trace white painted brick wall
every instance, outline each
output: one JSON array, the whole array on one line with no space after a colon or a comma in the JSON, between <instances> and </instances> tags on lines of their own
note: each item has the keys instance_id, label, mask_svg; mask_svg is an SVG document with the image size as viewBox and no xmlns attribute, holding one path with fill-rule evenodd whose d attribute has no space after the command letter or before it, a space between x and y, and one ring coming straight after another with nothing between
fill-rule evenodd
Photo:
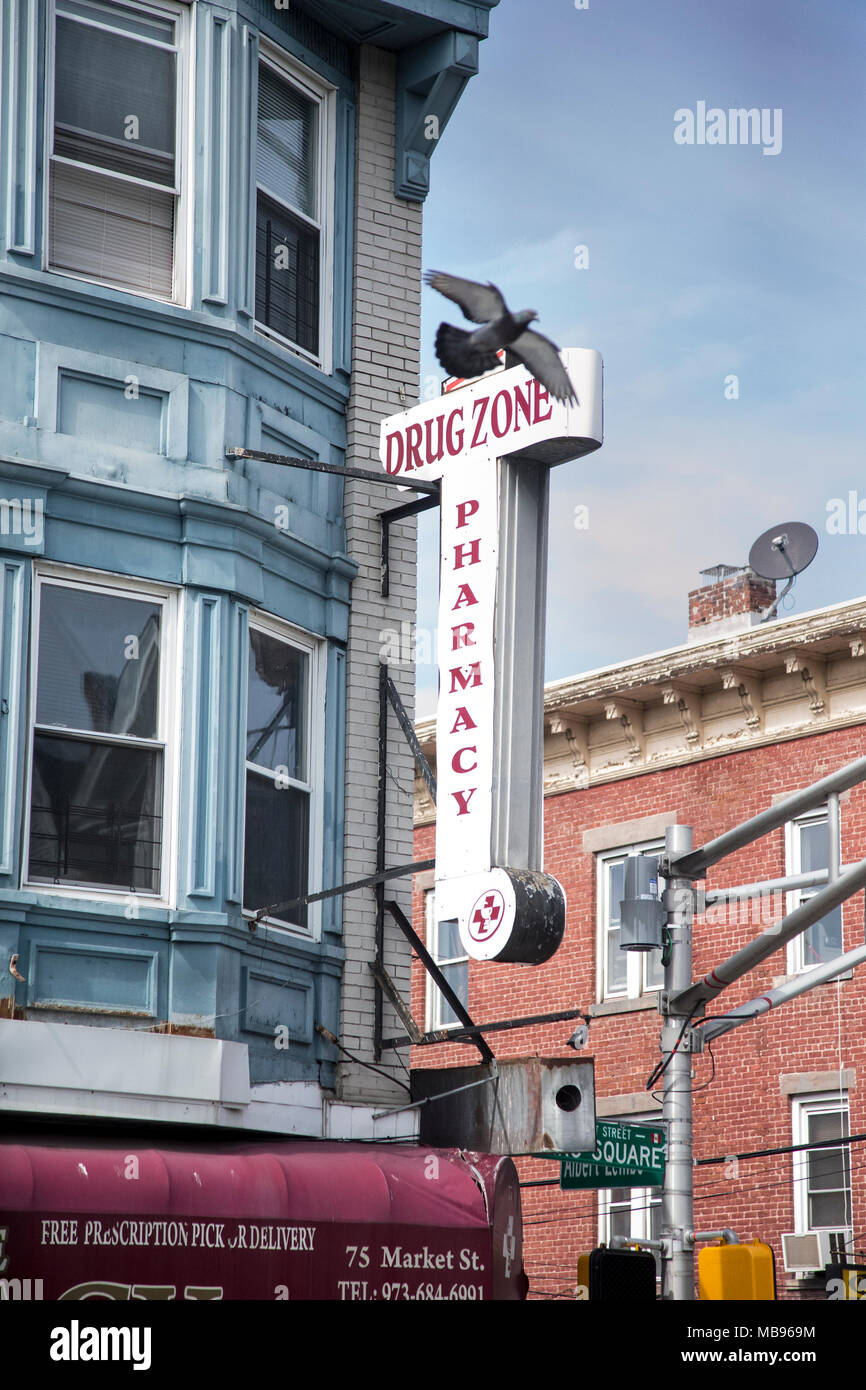
<instances>
[{"instance_id":1,"label":"white painted brick wall","mask_svg":"<svg viewBox=\"0 0 866 1390\"><path fill-rule=\"evenodd\" d=\"M394 197L394 57L369 46L360 52L356 180L355 265L351 392L348 414L348 466L377 469L380 420L418 400L422 206ZM349 554L361 568L353 585L348 654L345 879L349 880L375 872L378 763L378 693L379 655L389 628L399 633L401 621L415 622L415 522L413 518L391 529L390 597L381 598L381 531L377 513L408 499L394 488L346 480L345 509ZM368 966L375 958L375 894L371 889L347 895L342 908L347 959L342 989L341 1043L364 1060L373 1062L374 982ZM413 758L392 713L389 714L387 865L412 861ZM400 1104L407 1096L396 1080L408 1078L394 1051L386 1051L379 1065L394 1081L346 1061L339 1068L338 1093L345 1100ZM385 967L406 1000L410 991L410 950L395 925L385 919ZM411 718L414 704L414 668L391 665L389 669ZM411 909L411 880L392 880L387 890L409 916ZM402 1025L386 999L383 1014L385 1036L403 1035Z\"/></svg>"}]
</instances>

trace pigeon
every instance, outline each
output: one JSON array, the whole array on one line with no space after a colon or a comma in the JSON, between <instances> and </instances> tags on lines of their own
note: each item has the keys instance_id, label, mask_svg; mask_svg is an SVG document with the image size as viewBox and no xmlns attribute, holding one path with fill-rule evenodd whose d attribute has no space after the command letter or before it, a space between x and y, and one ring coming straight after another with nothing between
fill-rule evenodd
<instances>
[{"instance_id":1,"label":"pigeon","mask_svg":"<svg viewBox=\"0 0 866 1390\"><path fill-rule=\"evenodd\" d=\"M578 404L577 395L559 356L559 348L549 339L527 326L539 316L535 310L525 310L512 314L498 288L491 283L483 284L437 271L425 273L425 282L460 306L466 319L484 326L471 333L443 322L437 330L435 345L438 361L450 374L460 377L478 376L499 366L498 350L505 348L508 367L520 361L556 400Z\"/></svg>"}]
</instances>

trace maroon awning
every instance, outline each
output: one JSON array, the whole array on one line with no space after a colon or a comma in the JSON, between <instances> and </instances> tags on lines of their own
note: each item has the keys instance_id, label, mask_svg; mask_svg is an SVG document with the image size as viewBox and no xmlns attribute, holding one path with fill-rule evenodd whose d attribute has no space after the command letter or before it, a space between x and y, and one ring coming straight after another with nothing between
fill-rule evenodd
<instances>
[{"instance_id":1,"label":"maroon awning","mask_svg":"<svg viewBox=\"0 0 866 1390\"><path fill-rule=\"evenodd\" d=\"M63 1138L29 1138L0 1143L0 1227L8 1228L0 1261L0 1297L59 1299L114 1298L449 1300L514 1299L525 1297L518 1178L510 1158L404 1146L304 1142L194 1144L113 1138L73 1144Z\"/></svg>"}]
</instances>

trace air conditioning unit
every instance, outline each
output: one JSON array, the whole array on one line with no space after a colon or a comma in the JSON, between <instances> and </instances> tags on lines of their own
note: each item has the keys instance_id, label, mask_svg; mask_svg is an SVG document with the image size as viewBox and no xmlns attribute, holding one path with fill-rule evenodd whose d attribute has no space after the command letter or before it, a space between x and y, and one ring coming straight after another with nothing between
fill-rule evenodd
<instances>
[{"instance_id":1,"label":"air conditioning unit","mask_svg":"<svg viewBox=\"0 0 866 1390\"><path fill-rule=\"evenodd\" d=\"M844 1261L845 1253L851 1238L851 1233L847 1231L816 1230L804 1233L786 1233L782 1235L784 1270L797 1276L804 1276L817 1271L821 1271L830 1263Z\"/></svg>"}]
</instances>

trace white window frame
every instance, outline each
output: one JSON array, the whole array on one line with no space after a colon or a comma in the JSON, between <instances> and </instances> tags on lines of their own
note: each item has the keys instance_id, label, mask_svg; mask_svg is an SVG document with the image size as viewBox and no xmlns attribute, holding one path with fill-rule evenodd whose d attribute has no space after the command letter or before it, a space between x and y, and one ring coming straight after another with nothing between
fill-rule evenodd
<instances>
[{"instance_id":1,"label":"white window frame","mask_svg":"<svg viewBox=\"0 0 866 1390\"><path fill-rule=\"evenodd\" d=\"M431 889L425 893L425 907L426 941L428 951L437 965L452 965L465 963L468 983L469 956L465 953L454 957L440 957L438 950L438 925L435 908L435 890ZM425 971L426 984L425 1014L427 1031L436 1031L448 1028L460 1028L464 1026L458 1018L446 1023L442 1019L442 1012L450 1007L429 972Z\"/></svg>"},{"instance_id":2,"label":"white window frame","mask_svg":"<svg viewBox=\"0 0 866 1390\"><path fill-rule=\"evenodd\" d=\"M248 629L260 631L303 652L308 658L308 674L306 698L308 782L285 777L286 784L305 792L309 798L308 854L307 894L322 890L323 829L325 757L324 740L327 662L324 643L310 634L260 610L251 610ZM279 933L308 940L321 938L322 906L320 902L308 905L306 928L269 915L259 919L262 924ZM246 846L246 797L247 777L250 770L261 772L262 768L246 759L246 722L247 694L244 688L243 775L240 782L242 833L241 893L243 889ZM244 656L244 680L248 680L249 635ZM247 921L256 918L257 910L243 907L242 914Z\"/></svg>"},{"instance_id":3,"label":"white window frame","mask_svg":"<svg viewBox=\"0 0 866 1390\"><path fill-rule=\"evenodd\" d=\"M663 1189L662 1185L647 1187L634 1187L630 1189L630 1228L629 1235L632 1240L652 1239L651 1208L661 1208ZM608 1245L611 1238L611 1192L617 1190L612 1188L598 1188L598 1242ZM610 1122L662 1128L658 1113L653 1114L610 1117Z\"/></svg>"},{"instance_id":4,"label":"white window frame","mask_svg":"<svg viewBox=\"0 0 866 1390\"><path fill-rule=\"evenodd\" d=\"M850 1144L848 1154L847 1220L844 1225L810 1226L809 1221L807 1176L808 1172L807 1163L808 1155L805 1151L793 1154L793 1189L795 1230L799 1235L818 1230L846 1231L846 1248L850 1248L853 1232L853 1187ZM850 1106L847 1089L794 1098L792 1102L792 1143L796 1145L809 1143L808 1119L811 1114L822 1113L845 1114L850 1135Z\"/></svg>"},{"instance_id":5,"label":"white window frame","mask_svg":"<svg viewBox=\"0 0 866 1390\"><path fill-rule=\"evenodd\" d=\"M23 832L21 888L70 899L133 904L172 908L176 906L176 880L178 828L177 788L182 686L182 652L181 589L119 575L46 563L34 568L31 601L30 695L29 699L26 798ZM158 738L138 741L162 748L163 764L162 828L159 891L116 889L103 885L58 884L29 879L30 833L37 694L41 589L47 584L93 593L112 594L162 604L158 723Z\"/></svg>"},{"instance_id":6,"label":"white window frame","mask_svg":"<svg viewBox=\"0 0 866 1390\"><path fill-rule=\"evenodd\" d=\"M597 970L597 998L600 1003L609 1000L638 998L651 994L657 994L662 985L647 985L647 966L651 952L626 951L627 965L627 980L625 990L608 988L607 972L608 968L607 943L609 923L609 877L608 868L611 863L623 860L631 853L659 855L664 852L664 840L652 840L619 847L598 853L596 857L597 891L597 927L596 948Z\"/></svg>"},{"instance_id":7,"label":"white window frame","mask_svg":"<svg viewBox=\"0 0 866 1390\"><path fill-rule=\"evenodd\" d=\"M190 112L190 94L193 89L193 26L191 22L191 7L168 0L124 0L116 7L173 21L176 25L176 69L175 210L171 297L167 299L144 290L101 280L65 268L57 269L50 265L50 180L52 159L104 175L108 172L101 167L87 166L52 154L54 131L56 22L58 0L47 0L46 86L43 173L43 239L42 268L44 272L161 303L172 303L188 308L191 279L189 262L192 239L191 228L193 205L192 181L185 171L194 169L194 125ZM110 174L115 179L146 186L147 181L120 174ZM103 27L83 19L78 19L86 27ZM160 185L153 185L163 192L170 191Z\"/></svg>"},{"instance_id":8,"label":"white window frame","mask_svg":"<svg viewBox=\"0 0 866 1390\"><path fill-rule=\"evenodd\" d=\"M802 867L800 828L808 824L827 823L829 828L829 813L826 804L785 823L785 853L786 875L800 874ZM805 933L801 933L787 943L786 954L787 974L800 974L816 967L819 962L809 962L804 959ZM825 884L807 889L790 890L786 896L786 913L790 914L801 904L816 894ZM844 923L843 919L843 939L840 954L844 953ZM841 866L841 845L839 851L839 862Z\"/></svg>"},{"instance_id":9,"label":"white window frame","mask_svg":"<svg viewBox=\"0 0 866 1390\"><path fill-rule=\"evenodd\" d=\"M313 354L259 320L253 321L256 333L281 345L293 354L330 375L333 369L334 246L333 242L336 149L335 134L336 88L261 36L259 46L259 67L266 65L284 82L295 87L318 107L318 155L316 171L319 221L311 219L288 203L272 190L258 183L255 149L251 163L253 182L251 194L256 206L260 187L266 196L319 233L319 353ZM252 256L253 308L255 312L255 273L257 238L256 232L250 252ZM258 128L258 104L256 100L256 140Z\"/></svg>"}]
</instances>

